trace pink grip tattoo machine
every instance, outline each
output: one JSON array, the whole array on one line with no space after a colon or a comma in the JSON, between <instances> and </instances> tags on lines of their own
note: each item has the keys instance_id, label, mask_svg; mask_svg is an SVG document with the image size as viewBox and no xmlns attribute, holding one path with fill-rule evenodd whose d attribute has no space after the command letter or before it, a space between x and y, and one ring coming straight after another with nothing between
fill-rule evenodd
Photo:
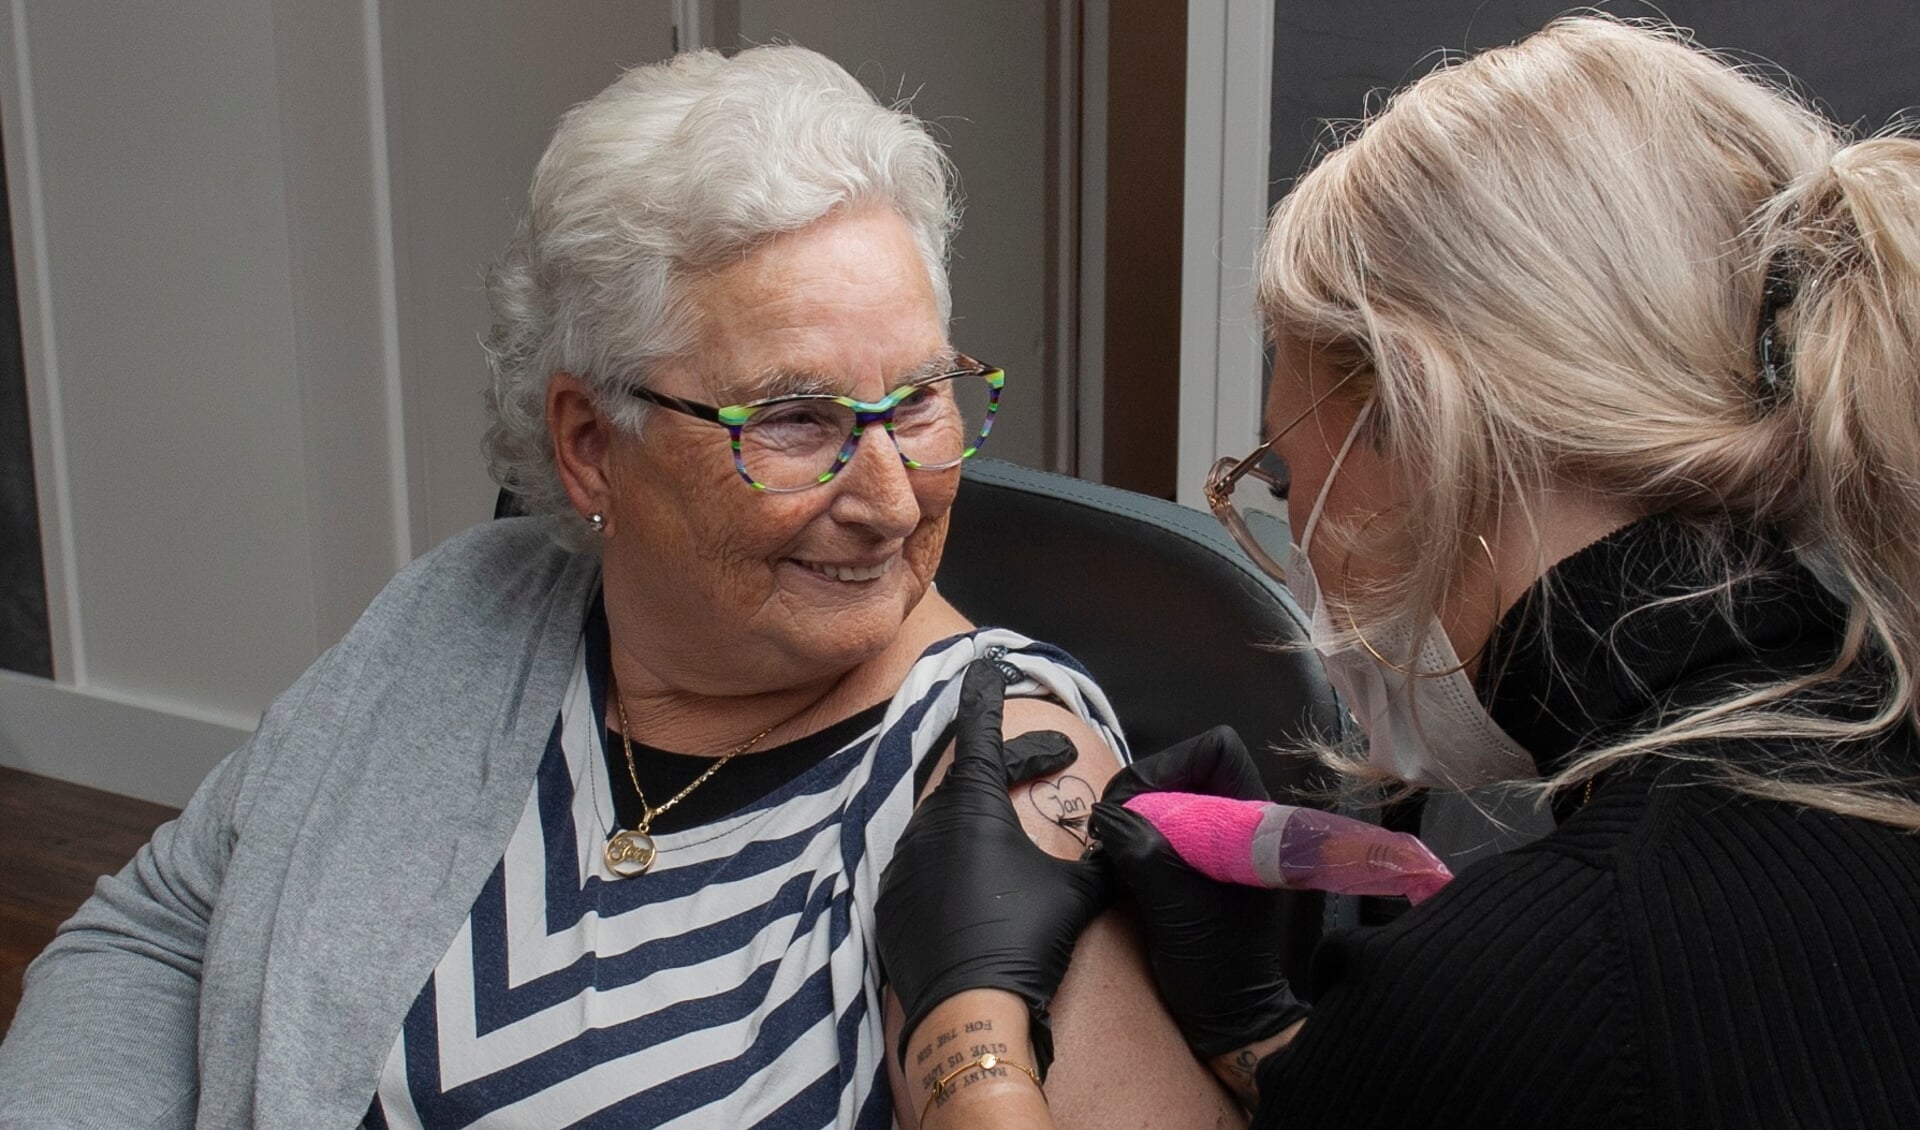
<instances>
[{"instance_id":1,"label":"pink grip tattoo machine","mask_svg":"<svg viewBox=\"0 0 1920 1130\"><path fill-rule=\"evenodd\" d=\"M1453 878L1447 867L1415 837L1316 809L1179 792L1148 792L1127 800L1123 805L1155 826L1183 861L1214 880L1252 887L1313 890L1362 895L1401 895L1418 904Z\"/></svg>"}]
</instances>

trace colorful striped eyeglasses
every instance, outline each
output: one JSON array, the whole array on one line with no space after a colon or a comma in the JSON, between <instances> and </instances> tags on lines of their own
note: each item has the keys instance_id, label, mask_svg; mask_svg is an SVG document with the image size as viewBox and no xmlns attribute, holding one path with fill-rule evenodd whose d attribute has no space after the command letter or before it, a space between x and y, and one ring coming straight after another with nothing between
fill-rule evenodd
<instances>
[{"instance_id":1,"label":"colorful striped eyeglasses","mask_svg":"<svg viewBox=\"0 0 1920 1130\"><path fill-rule=\"evenodd\" d=\"M868 427L880 422L907 469L930 471L951 469L978 452L992 430L1006 378L1002 369L956 354L950 368L898 387L878 401L868 402L831 394L784 395L720 408L631 385L627 392L648 403L725 427L729 431L736 471L755 490L792 493L832 481L853 456Z\"/></svg>"}]
</instances>

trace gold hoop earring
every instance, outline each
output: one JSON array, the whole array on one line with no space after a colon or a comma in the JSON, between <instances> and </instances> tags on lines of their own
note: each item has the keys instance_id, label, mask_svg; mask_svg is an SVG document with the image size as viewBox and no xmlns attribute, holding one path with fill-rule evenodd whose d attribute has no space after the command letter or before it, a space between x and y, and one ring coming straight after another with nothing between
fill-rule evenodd
<instances>
[{"instance_id":1,"label":"gold hoop earring","mask_svg":"<svg viewBox=\"0 0 1920 1130\"><path fill-rule=\"evenodd\" d=\"M1369 642L1356 621L1352 621L1352 629L1356 639L1374 660L1391 670L1409 677L1427 679L1448 677L1463 670L1481 657L1491 643L1492 631L1474 653L1454 666L1438 672L1424 672L1394 663ZM1481 535L1475 535L1489 562L1490 571L1494 579L1495 607L1497 611L1502 605L1499 590L1497 563L1486 539ZM1350 553L1342 572L1343 590L1346 586L1351 555ZM1496 610L1496 625L1499 616Z\"/></svg>"}]
</instances>

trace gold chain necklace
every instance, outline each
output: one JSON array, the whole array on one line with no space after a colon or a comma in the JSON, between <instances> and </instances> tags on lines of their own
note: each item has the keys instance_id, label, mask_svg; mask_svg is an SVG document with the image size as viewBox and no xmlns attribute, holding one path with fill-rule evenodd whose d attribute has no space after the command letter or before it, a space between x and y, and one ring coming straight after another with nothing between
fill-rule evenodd
<instances>
[{"instance_id":1,"label":"gold chain necklace","mask_svg":"<svg viewBox=\"0 0 1920 1130\"><path fill-rule=\"evenodd\" d=\"M747 752L782 723L776 722L719 758L689 784L657 808L650 805L638 780L628 717L622 696L616 695L616 704L622 725L622 740L629 777L642 806L641 820L635 828L618 830L606 843L604 853L606 864L617 877L626 878L642 874L650 868L657 855L655 843L650 834L651 823L697 789L737 755Z\"/></svg>"}]
</instances>

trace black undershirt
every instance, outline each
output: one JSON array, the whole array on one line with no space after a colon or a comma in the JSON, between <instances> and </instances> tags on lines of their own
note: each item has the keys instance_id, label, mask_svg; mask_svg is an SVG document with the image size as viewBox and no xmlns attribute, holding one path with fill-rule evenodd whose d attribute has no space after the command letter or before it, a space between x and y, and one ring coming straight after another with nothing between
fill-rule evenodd
<instances>
[{"instance_id":1,"label":"black undershirt","mask_svg":"<svg viewBox=\"0 0 1920 1130\"><path fill-rule=\"evenodd\" d=\"M889 703L882 702L817 732L778 746L746 752L736 757L665 813L656 815L649 830L655 834L682 831L702 826L746 809L834 754L880 723ZM659 807L713 765L716 758L676 753L636 742L632 746L634 772L650 803ZM605 734L606 765L615 812L620 828L636 828L643 809L629 775L624 745L619 732L609 726Z\"/></svg>"}]
</instances>

